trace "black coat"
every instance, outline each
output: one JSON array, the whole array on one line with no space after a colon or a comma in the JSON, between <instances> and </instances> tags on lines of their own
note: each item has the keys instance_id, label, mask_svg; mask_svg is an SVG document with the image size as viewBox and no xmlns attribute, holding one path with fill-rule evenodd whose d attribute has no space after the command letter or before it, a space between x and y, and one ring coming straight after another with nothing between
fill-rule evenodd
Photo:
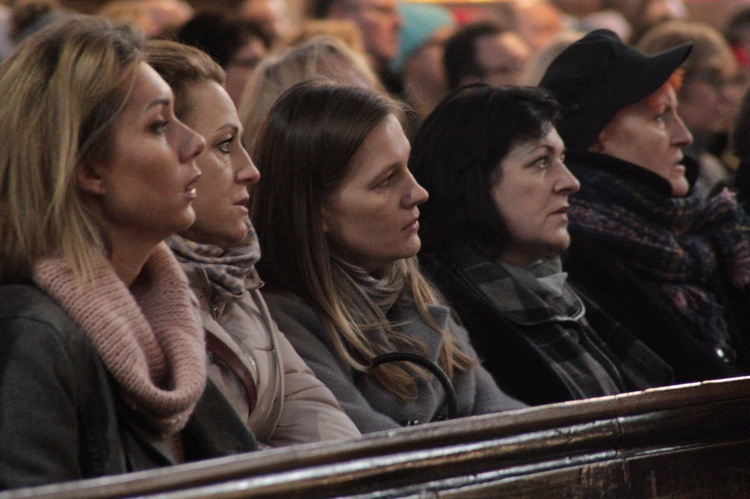
<instances>
[{"instance_id":1,"label":"black coat","mask_svg":"<svg viewBox=\"0 0 750 499\"><path fill-rule=\"evenodd\" d=\"M750 374L750 351L747 346L747 337L750 332L750 292L731 289L715 277L707 286L725 308L732 349L729 353L719 352L711 345L702 342L692 334L683 319L679 317L657 284L640 276L627 263L624 257L570 227L572 241L564 265L572 281L585 292L595 297L600 306L670 364L677 382L691 382ZM667 181L647 170L623 161L601 155L577 152L568 154L566 164L582 182L582 189L586 189L586 172L598 169L626 178L649 189L671 196L671 186ZM685 156L689 179L693 181L697 168L693 160ZM733 361L723 360L720 355L728 359L735 357Z\"/></svg>"},{"instance_id":2,"label":"black coat","mask_svg":"<svg viewBox=\"0 0 750 499\"><path fill-rule=\"evenodd\" d=\"M677 382L689 382L743 375L749 372L746 367L747 355L742 338L733 338L733 343L740 358L736 362L728 363L721 359L711 346L700 341L690 333L683 321L675 312L657 285L638 276L619 257L592 240L580 234L573 234L565 265L571 279L583 291L596 298L599 305L660 356L672 367ZM750 310L750 300L746 305Z\"/></svg>"},{"instance_id":3,"label":"black coat","mask_svg":"<svg viewBox=\"0 0 750 499\"><path fill-rule=\"evenodd\" d=\"M576 397L562 381L553 368L536 350L528 337L528 332L532 329L543 333L557 327L556 323L548 322L532 326L512 321L493 305L492 300L483 292L466 270L468 253L456 248L437 254L420 254L421 266L446 297L468 331L472 342L484 366L493 376L499 387L508 394L530 405L535 405L572 400ZM586 308L586 318L594 342L606 345L603 349L610 354L610 360L619 367L624 381L623 392L668 384L673 381L672 373L662 360L641 344L625 329L579 292ZM628 377L629 368L637 370L638 376Z\"/></svg>"},{"instance_id":4,"label":"black coat","mask_svg":"<svg viewBox=\"0 0 750 499\"><path fill-rule=\"evenodd\" d=\"M53 300L33 286L27 285L0 285L0 490L123 473L175 464L164 439L143 426L119 396L98 354L83 333ZM253 436L215 386L209 382L189 421L180 434L185 462L255 450L257 446Z\"/></svg>"}]
</instances>

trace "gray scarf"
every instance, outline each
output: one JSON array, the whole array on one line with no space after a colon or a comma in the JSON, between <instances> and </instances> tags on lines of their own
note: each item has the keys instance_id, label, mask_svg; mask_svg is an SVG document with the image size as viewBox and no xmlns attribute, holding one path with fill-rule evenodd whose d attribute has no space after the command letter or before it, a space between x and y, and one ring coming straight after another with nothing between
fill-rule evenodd
<instances>
[{"instance_id":1,"label":"gray scarf","mask_svg":"<svg viewBox=\"0 0 750 499\"><path fill-rule=\"evenodd\" d=\"M228 248L222 248L213 245L194 242L179 235L175 235L167 239L167 243L185 270L198 269L205 271L214 294L224 301L229 302L237 302L241 300L245 289L245 279L252 275L259 285L260 281L254 267L260 257L260 248L257 236L253 227L248 222L248 235L242 243Z\"/></svg>"}]
</instances>

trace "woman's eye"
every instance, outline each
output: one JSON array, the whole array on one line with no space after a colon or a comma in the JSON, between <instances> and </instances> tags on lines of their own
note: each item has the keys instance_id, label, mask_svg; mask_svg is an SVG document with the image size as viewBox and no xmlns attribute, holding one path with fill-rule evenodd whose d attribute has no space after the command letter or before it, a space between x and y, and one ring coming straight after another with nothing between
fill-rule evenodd
<instances>
[{"instance_id":1,"label":"woman's eye","mask_svg":"<svg viewBox=\"0 0 750 499\"><path fill-rule=\"evenodd\" d=\"M377 188L384 188L388 186L390 184L391 180L391 176L388 177L376 185Z\"/></svg>"},{"instance_id":2,"label":"woman's eye","mask_svg":"<svg viewBox=\"0 0 750 499\"><path fill-rule=\"evenodd\" d=\"M229 154L230 152L230 146L234 139L234 137L232 137L218 144L217 147L221 152L225 154Z\"/></svg>"},{"instance_id":3,"label":"woman's eye","mask_svg":"<svg viewBox=\"0 0 750 499\"><path fill-rule=\"evenodd\" d=\"M155 134L159 135L163 133L166 127L169 123L167 120L160 120L155 122L150 125L150 131Z\"/></svg>"},{"instance_id":4,"label":"woman's eye","mask_svg":"<svg viewBox=\"0 0 750 499\"><path fill-rule=\"evenodd\" d=\"M384 179L375 186L377 188L385 188L389 186L393 181L395 177L397 172L395 171L393 172L392 172Z\"/></svg>"},{"instance_id":5,"label":"woman's eye","mask_svg":"<svg viewBox=\"0 0 750 499\"><path fill-rule=\"evenodd\" d=\"M547 155L543 157L539 158L533 163L537 166L541 168L547 168L550 161L550 159Z\"/></svg>"}]
</instances>

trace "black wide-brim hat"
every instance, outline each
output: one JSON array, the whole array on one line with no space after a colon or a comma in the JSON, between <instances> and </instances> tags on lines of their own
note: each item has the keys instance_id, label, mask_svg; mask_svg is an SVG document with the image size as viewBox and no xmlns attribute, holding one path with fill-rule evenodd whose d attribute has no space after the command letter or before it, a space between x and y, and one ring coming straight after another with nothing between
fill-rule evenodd
<instances>
[{"instance_id":1,"label":"black wide-brim hat","mask_svg":"<svg viewBox=\"0 0 750 499\"><path fill-rule=\"evenodd\" d=\"M539 86L550 91L562 106L563 118L558 130L568 150L587 150L593 145L599 134L619 110L641 101L659 89L685 60L692 50L692 44L688 43L653 55L647 55L623 43L614 32L602 29L591 32L564 50L549 66Z\"/></svg>"}]
</instances>

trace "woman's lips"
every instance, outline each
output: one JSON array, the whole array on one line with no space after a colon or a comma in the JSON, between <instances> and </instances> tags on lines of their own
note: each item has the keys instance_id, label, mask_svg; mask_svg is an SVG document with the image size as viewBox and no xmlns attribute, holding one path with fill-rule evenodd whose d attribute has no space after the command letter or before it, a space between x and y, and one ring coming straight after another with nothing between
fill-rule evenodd
<instances>
[{"instance_id":1,"label":"woman's lips","mask_svg":"<svg viewBox=\"0 0 750 499\"><path fill-rule=\"evenodd\" d=\"M233 206L238 208L242 212L243 216L247 216L249 213L249 209L248 211L247 205L249 201L249 196L245 194L245 195L238 200L233 203Z\"/></svg>"},{"instance_id":2,"label":"woman's lips","mask_svg":"<svg viewBox=\"0 0 750 499\"><path fill-rule=\"evenodd\" d=\"M408 231L418 231L419 227L419 223L418 218L414 219L401 230Z\"/></svg>"},{"instance_id":3,"label":"woman's lips","mask_svg":"<svg viewBox=\"0 0 750 499\"><path fill-rule=\"evenodd\" d=\"M183 192L183 195L190 200L193 200L197 198L197 191L194 185L198 180L201 174L198 174L188 183Z\"/></svg>"}]
</instances>

